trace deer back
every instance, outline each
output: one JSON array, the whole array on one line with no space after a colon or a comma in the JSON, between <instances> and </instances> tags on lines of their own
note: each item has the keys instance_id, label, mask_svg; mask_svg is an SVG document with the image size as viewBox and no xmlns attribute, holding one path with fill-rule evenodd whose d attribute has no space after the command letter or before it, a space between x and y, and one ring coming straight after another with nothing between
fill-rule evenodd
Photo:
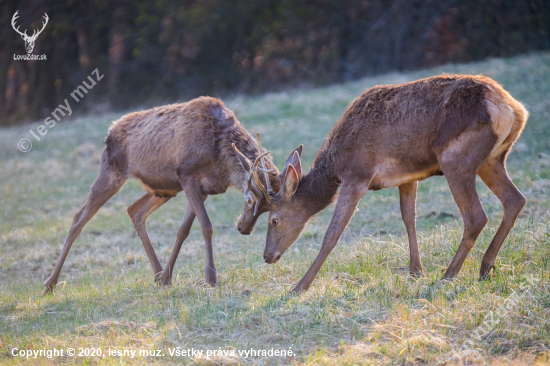
<instances>
[{"instance_id":1,"label":"deer back","mask_svg":"<svg viewBox=\"0 0 550 366\"><path fill-rule=\"evenodd\" d=\"M420 180L432 175L440 173L436 156L466 131L476 132L491 124L494 134L479 142L483 144L495 144L505 133L509 132L510 128L498 130L498 113L516 113L526 120L526 112L522 105L516 101L496 83L489 78L477 76L442 75L398 85L376 86L366 91L351 104L331 132L323 147L317 154L316 164L321 162L334 168L333 176L340 176L348 174L371 176L376 173L375 169L386 166L393 170L418 176L404 178L409 179ZM399 181L390 183L374 189L398 185Z\"/></svg>"},{"instance_id":2,"label":"deer back","mask_svg":"<svg viewBox=\"0 0 550 366\"><path fill-rule=\"evenodd\" d=\"M109 161L125 174L140 179L146 187L154 191L161 191L165 194L173 194L181 191L181 177L190 177L200 180L202 186L210 187L205 194L223 193L231 184L240 184L245 178L245 174L231 146L234 142L242 152L253 157L259 153L255 140L243 127L232 112L218 99L207 97L201 97L186 103L168 105L126 115L112 124L106 142ZM272 166L270 159L266 159L267 164Z\"/></svg>"}]
</instances>

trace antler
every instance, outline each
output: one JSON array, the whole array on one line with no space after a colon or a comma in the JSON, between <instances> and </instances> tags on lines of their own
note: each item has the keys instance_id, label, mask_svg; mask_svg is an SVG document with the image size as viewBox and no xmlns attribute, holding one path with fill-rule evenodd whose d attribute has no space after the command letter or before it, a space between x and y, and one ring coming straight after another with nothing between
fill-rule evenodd
<instances>
[{"instance_id":1,"label":"antler","mask_svg":"<svg viewBox=\"0 0 550 366\"><path fill-rule=\"evenodd\" d=\"M19 32L19 27L18 25L16 29L16 19L19 17L18 12L17 10L16 13L13 15L11 23L13 28L16 32L22 36L29 38L28 37L27 33L26 35L26 29L24 33L20 31Z\"/></svg>"},{"instance_id":2,"label":"antler","mask_svg":"<svg viewBox=\"0 0 550 366\"><path fill-rule=\"evenodd\" d=\"M269 203L273 199L261 182L259 178L258 173L264 173L266 176L266 180L271 192L271 187L268 180L267 173L277 170L275 169L266 169L263 160L264 156L271 152L265 152L257 156L253 163L243 154L239 151L235 144L232 144L232 146L235 151L240 157L241 165L243 160L247 163L249 167L249 171L247 177L247 185L256 195L259 199L259 193L261 192ZM252 185L252 178L254 178L255 185ZM262 167L258 166L262 162ZM258 188L260 192L257 191Z\"/></svg>"},{"instance_id":3,"label":"antler","mask_svg":"<svg viewBox=\"0 0 550 366\"><path fill-rule=\"evenodd\" d=\"M45 18L45 22L42 23L43 25L41 30L35 30L33 31L33 35L30 37L28 38L36 39L40 33L44 30L49 20L49 18L46 13L45 13L43 17Z\"/></svg>"},{"instance_id":4,"label":"antler","mask_svg":"<svg viewBox=\"0 0 550 366\"><path fill-rule=\"evenodd\" d=\"M267 192L269 193L273 193L272 187L271 187L269 178L268 173L264 172L264 176L266 183ZM256 136L258 146L260 153L262 150L262 149L260 141L260 136L259 131ZM265 163L262 157L261 162L261 167L264 169L266 169Z\"/></svg>"},{"instance_id":5,"label":"antler","mask_svg":"<svg viewBox=\"0 0 550 366\"><path fill-rule=\"evenodd\" d=\"M13 15L11 23L14 30L24 38L25 40L34 41L38 36L45 28L49 20L49 18L46 13L44 14L45 22L42 22L43 25L41 30L34 30L32 36L28 36L26 32L27 30L24 32L19 31L19 26L16 27L16 20L19 16L17 10L16 13Z\"/></svg>"},{"instance_id":6,"label":"antler","mask_svg":"<svg viewBox=\"0 0 550 366\"><path fill-rule=\"evenodd\" d=\"M263 172L266 176L266 181L269 182L268 178L267 177L267 172L272 171L274 170L267 170L264 168L259 168L259 163L264 161L261 159L266 155L270 153L271 152L266 152L261 154L255 159L254 166L251 170L252 173L257 186L263 194L267 201L271 202L272 199L268 192L261 182L258 175L258 172Z\"/></svg>"}]
</instances>

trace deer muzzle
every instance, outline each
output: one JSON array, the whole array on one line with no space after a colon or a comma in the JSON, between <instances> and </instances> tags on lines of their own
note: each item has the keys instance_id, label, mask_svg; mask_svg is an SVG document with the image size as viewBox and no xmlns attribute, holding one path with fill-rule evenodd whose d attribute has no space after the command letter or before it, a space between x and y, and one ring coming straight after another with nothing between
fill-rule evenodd
<instances>
[{"instance_id":1,"label":"deer muzzle","mask_svg":"<svg viewBox=\"0 0 550 366\"><path fill-rule=\"evenodd\" d=\"M280 259L282 255L280 252L276 251L277 252L270 253L264 252L263 258L267 264L272 264L277 263Z\"/></svg>"}]
</instances>

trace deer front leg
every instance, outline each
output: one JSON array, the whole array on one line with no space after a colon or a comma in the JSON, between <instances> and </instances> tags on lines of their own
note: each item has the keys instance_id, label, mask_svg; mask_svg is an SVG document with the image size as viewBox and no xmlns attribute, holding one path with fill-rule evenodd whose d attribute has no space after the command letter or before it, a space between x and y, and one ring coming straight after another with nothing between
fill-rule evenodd
<instances>
[{"instance_id":1,"label":"deer front leg","mask_svg":"<svg viewBox=\"0 0 550 366\"><path fill-rule=\"evenodd\" d=\"M217 281L216 270L214 263L213 256L212 237L213 239L213 227L206 210L204 204L203 196L201 192L200 186L192 182L182 182L182 186L186 194L192 210L197 217L200 223L206 249L206 263L204 271L206 282L212 286L216 286Z\"/></svg>"},{"instance_id":2,"label":"deer front leg","mask_svg":"<svg viewBox=\"0 0 550 366\"><path fill-rule=\"evenodd\" d=\"M320 251L309 269L293 290L293 292L298 292L307 290L310 286L328 256L338 242L343 232L348 225L353 215L362 196L367 192L369 184L357 183L346 184L345 181L342 186L333 217L330 224L323 241Z\"/></svg>"},{"instance_id":3,"label":"deer front leg","mask_svg":"<svg viewBox=\"0 0 550 366\"><path fill-rule=\"evenodd\" d=\"M181 224L178 230L175 244L172 251L167 263L159 280L162 286L167 286L171 284L171 280L174 266L180 251L182 245L184 241L188 236L190 232L191 227L195 217L195 214L192 209L190 204L188 205L185 210L184 216Z\"/></svg>"},{"instance_id":4,"label":"deer front leg","mask_svg":"<svg viewBox=\"0 0 550 366\"><path fill-rule=\"evenodd\" d=\"M415 223L416 219L416 202L418 182L410 182L399 186L400 200L400 205L403 222L405 223L408 235L410 252L410 274L414 277L418 277L422 276L423 270L417 242Z\"/></svg>"}]
</instances>

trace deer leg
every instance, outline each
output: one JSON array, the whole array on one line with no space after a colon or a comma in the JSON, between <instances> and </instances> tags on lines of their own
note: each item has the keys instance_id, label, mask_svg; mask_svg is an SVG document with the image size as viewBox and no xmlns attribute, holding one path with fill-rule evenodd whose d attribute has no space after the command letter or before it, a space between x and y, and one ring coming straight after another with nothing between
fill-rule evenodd
<instances>
[{"instance_id":1,"label":"deer leg","mask_svg":"<svg viewBox=\"0 0 550 366\"><path fill-rule=\"evenodd\" d=\"M185 210L184 216L181 224L178 230L175 244L172 251L167 263L159 280L164 287L170 285L174 266L180 251L182 245L184 241L188 236L190 232L191 227L195 217L195 214L192 209L190 204L188 205Z\"/></svg>"},{"instance_id":2,"label":"deer leg","mask_svg":"<svg viewBox=\"0 0 550 366\"><path fill-rule=\"evenodd\" d=\"M112 170L107 165L102 165L100 173L98 177L92 186L87 201L81 209L73 218L72 224L57 262L51 275L44 284L46 288L44 295L51 293L58 281L59 275L68 254L73 243L79 235L85 225L97 212L123 185L127 178L120 175L120 173Z\"/></svg>"},{"instance_id":3,"label":"deer leg","mask_svg":"<svg viewBox=\"0 0 550 366\"><path fill-rule=\"evenodd\" d=\"M483 258L480 270L480 279L486 279L490 271L494 266L498 253L504 241L513 227L518 216L526 202L525 198L512 182L507 173L503 160L504 159L491 159L484 164L477 172L483 181L500 200L504 209L504 215L501 223L492 241Z\"/></svg>"},{"instance_id":4,"label":"deer leg","mask_svg":"<svg viewBox=\"0 0 550 366\"><path fill-rule=\"evenodd\" d=\"M410 182L399 186L401 215L407 230L409 242L410 256L410 274L415 277L420 277L423 272L417 241L415 222L416 220L416 202L418 182Z\"/></svg>"},{"instance_id":5,"label":"deer leg","mask_svg":"<svg viewBox=\"0 0 550 366\"><path fill-rule=\"evenodd\" d=\"M141 240L154 272L155 280L157 280L162 271L162 267L154 250L147 232L146 221L149 215L169 200L172 197L160 197L150 193L146 193L139 199L130 206L128 207L127 211Z\"/></svg>"},{"instance_id":6,"label":"deer leg","mask_svg":"<svg viewBox=\"0 0 550 366\"><path fill-rule=\"evenodd\" d=\"M351 219L354 214L358 204L363 195L367 192L369 184L349 184L343 183L332 220L326 233L319 253L306 273L293 290L293 292L298 292L307 290L310 286L328 256L338 242L343 232L348 225Z\"/></svg>"},{"instance_id":7,"label":"deer leg","mask_svg":"<svg viewBox=\"0 0 550 366\"><path fill-rule=\"evenodd\" d=\"M200 223L206 249L206 263L204 271L206 282L215 287L217 282L216 275L216 269L214 264L212 243L213 233L213 227L204 205L204 201L200 186L193 183L182 183L182 186L186 194L192 210L197 217Z\"/></svg>"},{"instance_id":8,"label":"deer leg","mask_svg":"<svg viewBox=\"0 0 550 366\"><path fill-rule=\"evenodd\" d=\"M491 127L487 125L480 125L480 128L474 131L465 131L454 140L450 141L444 150L437 154L440 167L446 178L452 194L462 215L464 227L463 235L458 250L442 278L447 279L455 277L459 272L467 256L475 244L476 240L486 224L488 219L484 211L475 187L477 171L489 157L496 144L497 137Z\"/></svg>"},{"instance_id":9,"label":"deer leg","mask_svg":"<svg viewBox=\"0 0 550 366\"><path fill-rule=\"evenodd\" d=\"M467 256L475 244L477 238L486 224L488 220L480 201L475 186L475 172L460 172L460 167L448 167L445 170L442 165L442 169L447 179L450 189L463 217L464 228L463 235L460 245L451 263L447 269L443 278L447 279L455 277L459 272Z\"/></svg>"}]
</instances>

